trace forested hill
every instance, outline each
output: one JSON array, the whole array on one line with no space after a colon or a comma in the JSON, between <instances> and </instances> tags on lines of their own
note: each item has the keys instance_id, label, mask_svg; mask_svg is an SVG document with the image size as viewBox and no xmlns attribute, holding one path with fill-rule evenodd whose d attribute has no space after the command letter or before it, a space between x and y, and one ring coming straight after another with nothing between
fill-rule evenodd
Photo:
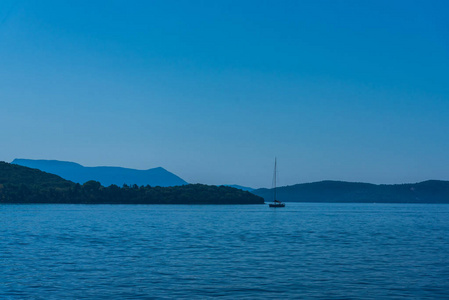
<instances>
[{"instance_id":1,"label":"forested hill","mask_svg":"<svg viewBox=\"0 0 449 300\"><path fill-rule=\"evenodd\" d=\"M377 203L449 203L449 181L428 180L420 183L408 184L399 184L389 185L383 184L379 185L364 183L359 183L335 181L324 181L312 183L308 183L282 187L277 188L277 198L282 201L289 202L322 202ZM267 202L273 201L273 189L258 189L251 192L264 198Z\"/></svg>"},{"instance_id":2,"label":"forested hill","mask_svg":"<svg viewBox=\"0 0 449 300\"><path fill-rule=\"evenodd\" d=\"M64 179L59 176L41 171L39 170L8 163L0 161L0 188L4 185L25 186L28 188L47 189L49 188L58 189L67 189L75 186L75 183Z\"/></svg>"},{"instance_id":3,"label":"forested hill","mask_svg":"<svg viewBox=\"0 0 449 300\"><path fill-rule=\"evenodd\" d=\"M77 204L264 204L263 198L242 190L224 186L211 186L194 184L172 187L131 186L125 185L121 187L114 185L103 187L99 182L90 180L82 185L64 179L55 175L43 172L39 170L12 164L0 162L0 203L54 203Z\"/></svg>"}]
</instances>

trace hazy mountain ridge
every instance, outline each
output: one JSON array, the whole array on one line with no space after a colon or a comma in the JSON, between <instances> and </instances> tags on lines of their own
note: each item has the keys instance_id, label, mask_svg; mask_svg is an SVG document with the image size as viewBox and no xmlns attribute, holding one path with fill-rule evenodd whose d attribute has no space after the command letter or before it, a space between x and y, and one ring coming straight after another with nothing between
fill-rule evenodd
<instances>
[{"instance_id":1,"label":"hazy mountain ridge","mask_svg":"<svg viewBox=\"0 0 449 300\"><path fill-rule=\"evenodd\" d=\"M46 172L58 175L65 179L82 184L90 180L94 180L100 182L104 187L113 184L120 186L124 184L132 185L135 184L139 186L145 185L166 187L184 185L188 183L176 175L168 171L161 167L145 170L140 170L118 167L101 166L97 167L85 167L77 163L71 162L51 160L16 159L11 163L40 170Z\"/></svg>"},{"instance_id":2,"label":"hazy mountain ridge","mask_svg":"<svg viewBox=\"0 0 449 300\"><path fill-rule=\"evenodd\" d=\"M278 200L289 202L339 202L343 203L347 202L352 203L449 203L449 181L429 180L420 183L404 184L381 184L379 185L367 183L348 182L338 181L323 181L311 183L298 184L290 186L278 187L276 192ZM258 189L251 192L262 197L268 202L273 201L273 189Z\"/></svg>"}]
</instances>

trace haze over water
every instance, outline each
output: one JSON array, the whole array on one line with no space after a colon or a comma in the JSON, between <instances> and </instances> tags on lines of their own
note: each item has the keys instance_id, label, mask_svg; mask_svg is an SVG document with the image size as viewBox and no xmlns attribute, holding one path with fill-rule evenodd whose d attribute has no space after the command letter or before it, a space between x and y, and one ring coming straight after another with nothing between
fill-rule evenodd
<instances>
[{"instance_id":1,"label":"haze over water","mask_svg":"<svg viewBox=\"0 0 449 300\"><path fill-rule=\"evenodd\" d=\"M2 264L0 275L0 299L136 299L187 299L220 296L227 299L257 298L272 299L314 298L329 299L354 298L374 299L445 298L449 297L449 268L447 262L449 255L449 205L352 204L326 204L288 203L285 209L270 209L265 205L239 206L89 205L0 205L0 260Z\"/></svg>"}]
</instances>

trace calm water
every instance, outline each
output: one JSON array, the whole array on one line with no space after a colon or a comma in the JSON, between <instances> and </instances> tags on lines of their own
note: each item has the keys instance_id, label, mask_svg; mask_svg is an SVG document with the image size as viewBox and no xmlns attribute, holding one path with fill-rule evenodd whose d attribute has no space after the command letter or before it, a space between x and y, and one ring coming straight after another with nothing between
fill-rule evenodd
<instances>
[{"instance_id":1,"label":"calm water","mask_svg":"<svg viewBox=\"0 0 449 300\"><path fill-rule=\"evenodd\" d=\"M449 205L347 204L312 204L288 203L285 209L271 209L264 205L254 206L190 206L100 205L0 205L0 299L193 299L215 297L234 299L257 299L320 298L324 299L359 298L367 299L434 298L449 298Z\"/></svg>"}]
</instances>

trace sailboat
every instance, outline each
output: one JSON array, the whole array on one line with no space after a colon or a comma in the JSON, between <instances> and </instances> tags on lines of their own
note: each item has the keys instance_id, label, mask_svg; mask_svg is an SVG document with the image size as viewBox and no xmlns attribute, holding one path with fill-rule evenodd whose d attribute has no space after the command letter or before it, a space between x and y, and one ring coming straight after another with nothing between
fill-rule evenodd
<instances>
[{"instance_id":1,"label":"sailboat","mask_svg":"<svg viewBox=\"0 0 449 300\"><path fill-rule=\"evenodd\" d=\"M273 203L271 203L270 202L269 207L274 207L276 208L281 207L285 207L285 203L283 203L280 201L276 199L276 184L277 166L277 161L275 157L275 163L274 170L273 181L274 189L273 187L274 196Z\"/></svg>"}]
</instances>

